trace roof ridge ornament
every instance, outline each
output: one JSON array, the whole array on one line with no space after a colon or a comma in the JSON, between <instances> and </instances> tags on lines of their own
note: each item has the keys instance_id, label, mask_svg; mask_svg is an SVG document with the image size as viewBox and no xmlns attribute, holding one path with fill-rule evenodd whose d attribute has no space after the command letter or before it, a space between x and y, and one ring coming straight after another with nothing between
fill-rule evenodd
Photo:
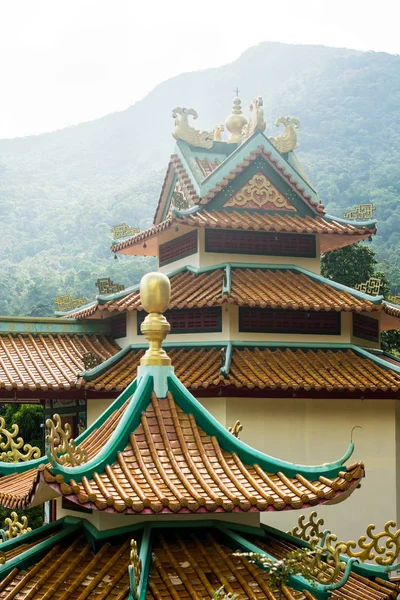
<instances>
[{"instance_id":1,"label":"roof ridge ornament","mask_svg":"<svg viewBox=\"0 0 400 600\"><path fill-rule=\"evenodd\" d=\"M46 427L50 430L45 440L49 443L49 448L46 454L50 462L54 467L56 462L61 465L68 463L72 467L80 465L87 461L87 450L80 448L76 448L76 443L72 437L71 426L67 422L64 428L59 414L54 414L53 419L46 419Z\"/></svg>"},{"instance_id":2,"label":"roof ridge ornament","mask_svg":"<svg viewBox=\"0 0 400 600\"><path fill-rule=\"evenodd\" d=\"M198 112L192 108L187 109L183 107L177 107L172 111L172 115L175 120L175 129L172 135L177 140L183 140L192 146L210 149L213 145L214 136L214 132L200 131L189 125L188 117L191 116L195 119L198 119Z\"/></svg>"},{"instance_id":3,"label":"roof ridge ornament","mask_svg":"<svg viewBox=\"0 0 400 600\"><path fill-rule=\"evenodd\" d=\"M278 127L283 124L286 130L280 135L274 138L274 137L269 138L270 141L274 146L281 154L290 152L296 149L299 145L297 142L297 131L300 127L300 123L298 119L293 117L284 117L282 116L277 119L274 125Z\"/></svg>"},{"instance_id":4,"label":"roof ridge ornament","mask_svg":"<svg viewBox=\"0 0 400 600\"><path fill-rule=\"evenodd\" d=\"M264 119L263 108L263 101L262 97L258 96L253 101L250 105L250 116L249 121L242 129L241 133L243 141L252 135L255 131L259 131L264 132L266 127L266 123Z\"/></svg>"},{"instance_id":5,"label":"roof ridge ornament","mask_svg":"<svg viewBox=\"0 0 400 600\"><path fill-rule=\"evenodd\" d=\"M140 297L142 305L145 311L149 313L141 324L141 331L149 343L149 347L140 362L141 366L171 366L171 361L162 346L162 342L170 331L170 326L163 313L168 309L170 301L170 282L168 277L162 273L158 272L152 272L143 276L140 285Z\"/></svg>"},{"instance_id":6,"label":"roof ridge ornament","mask_svg":"<svg viewBox=\"0 0 400 600\"><path fill-rule=\"evenodd\" d=\"M7 430L4 417L0 417L0 461L7 462L22 462L40 458L41 452L38 447L25 444L22 437L17 437L19 433L19 427L16 423L12 425L11 431ZM6 441L2 441L2 437L6 437Z\"/></svg>"},{"instance_id":7,"label":"roof ridge ornament","mask_svg":"<svg viewBox=\"0 0 400 600\"><path fill-rule=\"evenodd\" d=\"M232 112L227 118L225 123L226 129L230 132L230 136L227 141L229 143L241 143L242 139L242 131L248 122L247 118L242 114L241 101L238 95L239 91L237 88L235 91L236 95L233 101L233 105Z\"/></svg>"}]
</instances>

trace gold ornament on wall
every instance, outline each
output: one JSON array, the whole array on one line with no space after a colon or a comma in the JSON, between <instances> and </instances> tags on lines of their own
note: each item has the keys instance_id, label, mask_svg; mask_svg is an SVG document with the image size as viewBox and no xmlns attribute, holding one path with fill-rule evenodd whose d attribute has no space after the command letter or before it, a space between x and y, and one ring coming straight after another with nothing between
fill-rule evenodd
<instances>
[{"instance_id":1,"label":"gold ornament on wall","mask_svg":"<svg viewBox=\"0 0 400 600\"><path fill-rule=\"evenodd\" d=\"M57 305L57 310L61 312L72 310L86 304L87 300L86 299L74 298L69 294L65 294L56 297L53 303Z\"/></svg>"},{"instance_id":2,"label":"gold ornament on wall","mask_svg":"<svg viewBox=\"0 0 400 600\"><path fill-rule=\"evenodd\" d=\"M23 438L18 436L19 432L19 428L17 424L12 424L12 431L7 431L4 418L0 416L0 461L7 462L19 462L26 461L38 458L41 456L41 452L38 447L34 447L29 444L25 444Z\"/></svg>"},{"instance_id":3,"label":"gold ornament on wall","mask_svg":"<svg viewBox=\"0 0 400 600\"><path fill-rule=\"evenodd\" d=\"M369 220L373 218L373 213L377 208L371 203L362 203L355 206L357 207L343 214L344 218L351 219L358 219L360 220L365 219Z\"/></svg>"},{"instance_id":4,"label":"gold ornament on wall","mask_svg":"<svg viewBox=\"0 0 400 600\"><path fill-rule=\"evenodd\" d=\"M382 282L380 278L372 276L365 283L357 284L355 287L355 289L367 294L375 296L379 295Z\"/></svg>"},{"instance_id":5,"label":"gold ornament on wall","mask_svg":"<svg viewBox=\"0 0 400 600\"><path fill-rule=\"evenodd\" d=\"M67 422L63 428L60 415L55 414L52 419L46 419L46 426L49 431L46 439L49 445L49 450L47 456L52 464L57 463L62 465L77 466L82 464L87 461L87 451L81 448L77 448L75 442L72 438L71 426Z\"/></svg>"},{"instance_id":6,"label":"gold ornament on wall","mask_svg":"<svg viewBox=\"0 0 400 600\"><path fill-rule=\"evenodd\" d=\"M257 173L232 196L222 205L225 207L255 208L267 210L279 210L284 211L297 212L296 209L287 199L271 182L261 171Z\"/></svg>"},{"instance_id":7,"label":"gold ornament on wall","mask_svg":"<svg viewBox=\"0 0 400 600\"><path fill-rule=\"evenodd\" d=\"M175 120L175 129L172 136L177 140L183 140L192 146L210 149L213 146L214 132L201 131L196 129L189 125L188 117L190 116L194 119L198 118L197 112L191 108L189 109L178 107L172 111L172 115Z\"/></svg>"},{"instance_id":8,"label":"gold ornament on wall","mask_svg":"<svg viewBox=\"0 0 400 600\"><path fill-rule=\"evenodd\" d=\"M239 420L237 420L234 424L233 426L228 428L229 433L231 433L234 437L239 438L239 436L242 430L243 430L243 426Z\"/></svg>"},{"instance_id":9,"label":"gold ornament on wall","mask_svg":"<svg viewBox=\"0 0 400 600\"><path fill-rule=\"evenodd\" d=\"M275 124L278 128L281 124L285 127L284 133L274 138L274 137L269 138L271 142L277 150L281 153L287 153L294 150L298 147L297 138L297 131L300 127L300 123L297 118L289 117L280 117L276 120Z\"/></svg>"}]
</instances>

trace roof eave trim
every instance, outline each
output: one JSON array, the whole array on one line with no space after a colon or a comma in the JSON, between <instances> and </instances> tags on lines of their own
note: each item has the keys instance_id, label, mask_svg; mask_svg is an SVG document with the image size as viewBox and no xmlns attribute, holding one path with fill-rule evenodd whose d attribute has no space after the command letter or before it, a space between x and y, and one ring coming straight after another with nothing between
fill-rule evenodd
<instances>
[{"instance_id":1,"label":"roof eave trim","mask_svg":"<svg viewBox=\"0 0 400 600\"><path fill-rule=\"evenodd\" d=\"M357 221L349 219L341 218L328 214L324 214L324 218L329 222L336 222L340 224L346 225L350 225L358 229L371 228L376 228L377 220Z\"/></svg>"}]
</instances>

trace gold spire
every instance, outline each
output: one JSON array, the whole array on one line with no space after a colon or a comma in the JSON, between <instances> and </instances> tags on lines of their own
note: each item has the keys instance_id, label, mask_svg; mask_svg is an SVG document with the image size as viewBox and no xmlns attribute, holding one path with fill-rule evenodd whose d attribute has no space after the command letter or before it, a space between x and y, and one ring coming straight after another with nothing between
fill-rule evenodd
<instances>
[{"instance_id":1,"label":"gold spire","mask_svg":"<svg viewBox=\"0 0 400 600\"><path fill-rule=\"evenodd\" d=\"M170 330L170 326L166 319L162 313L168 308L170 300L170 283L167 276L158 272L153 272L145 275L142 279L140 285L140 295L143 308L149 313L141 324L141 331L149 343L149 347L141 361L141 366L169 366L172 362L162 347L162 343L166 336Z\"/></svg>"},{"instance_id":2,"label":"gold spire","mask_svg":"<svg viewBox=\"0 0 400 600\"><path fill-rule=\"evenodd\" d=\"M233 106L232 113L227 118L225 123L227 130L231 133L227 141L230 142L240 143L242 138L241 134L244 126L247 125L247 119L242 113L241 105L241 101L238 95L240 91L237 89L235 90L236 96L233 101Z\"/></svg>"}]
</instances>

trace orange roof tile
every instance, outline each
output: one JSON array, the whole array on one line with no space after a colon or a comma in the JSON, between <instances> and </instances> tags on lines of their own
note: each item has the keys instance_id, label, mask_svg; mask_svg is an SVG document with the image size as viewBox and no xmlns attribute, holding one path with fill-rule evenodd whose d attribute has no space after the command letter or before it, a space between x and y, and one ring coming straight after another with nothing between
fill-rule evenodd
<instances>
[{"instance_id":1,"label":"orange roof tile","mask_svg":"<svg viewBox=\"0 0 400 600\"><path fill-rule=\"evenodd\" d=\"M179 348L167 350L177 375L185 386L193 390L215 386L255 389L287 390L368 391L398 391L400 387L400 375L394 370L383 368L371 359L362 357L353 350L349 349L333 350L290 348L283 349L234 347L229 372L223 375L219 372L223 364L220 349L211 348ZM86 382L86 387L98 390L123 390L136 375L136 371L144 350L132 349L115 364L92 380Z\"/></svg>"},{"instance_id":2,"label":"orange roof tile","mask_svg":"<svg viewBox=\"0 0 400 600\"><path fill-rule=\"evenodd\" d=\"M237 595L242 599L263 600L277 600L279 592L270 587L267 573L244 557L235 556L235 550L228 546L229 537L224 536L217 528L188 526L184 527L155 529L148 552L151 552L150 571L145 583L145 600L187 600L210 599L219 587L224 586L225 592ZM0 600L25 600L32 597L33 589L35 600L77 598L86 598L90 600L127 600L130 592L128 569L130 562L130 539L135 538L140 548L140 533L124 531L117 539L114 535L113 543L97 541L98 548L95 553L84 530L71 538L66 536L57 543L48 544L44 555L32 564L18 565L0 582ZM346 584L331 594L335 600L391 600L399 593L400 587L381 578L369 578L358 575L352 571ZM269 533L264 537L252 536L250 542L279 560L289 552L298 548L295 544ZM316 596L310 591L299 592L285 585L283 595L286 600L315 600ZM26 560L29 550L22 542L22 560ZM40 537L38 543L47 538Z\"/></svg>"},{"instance_id":3,"label":"orange roof tile","mask_svg":"<svg viewBox=\"0 0 400 600\"><path fill-rule=\"evenodd\" d=\"M0 334L0 389L57 390L61 389L68 390L72 387L80 387L77 379L84 369L82 355L91 351L103 361L112 356L121 349L116 343L103 335L91 335L49 334L45 333L36 335L28 334Z\"/></svg>"},{"instance_id":4,"label":"orange roof tile","mask_svg":"<svg viewBox=\"0 0 400 600\"><path fill-rule=\"evenodd\" d=\"M48 484L72 501L95 509L130 513L263 511L293 509L324 503L339 502L342 494L351 492L358 484L364 473L362 462L344 467L333 480L321 475L318 479L310 481L300 474L290 478L282 473L265 473L259 465L245 465L235 452L228 452L222 449L217 438L208 436L197 424L193 415L185 413L175 402L170 392L167 398L157 399L153 393L151 402L141 416L140 425L130 435L128 444L123 451L118 453L115 462L91 477L83 476L81 481L69 480L62 474L53 475L51 468L46 467L41 475ZM91 443L88 437L84 445L89 448ZM107 429L106 424L100 429Z\"/></svg>"},{"instance_id":5,"label":"orange roof tile","mask_svg":"<svg viewBox=\"0 0 400 600\"><path fill-rule=\"evenodd\" d=\"M289 309L351 311L363 312L380 310L380 306L366 299L360 299L345 290L340 290L327 283L315 279L294 269L290 269L232 268L230 294L223 293L224 277L224 269L218 268L214 270L197 273L188 270L184 270L170 277L171 287L171 296L170 309L178 309L220 305L227 302L241 306L250 306ZM136 290L128 294L98 305L98 310L121 311L143 310L140 300L140 291ZM79 312L72 315L79 319Z\"/></svg>"},{"instance_id":6,"label":"orange roof tile","mask_svg":"<svg viewBox=\"0 0 400 600\"><path fill-rule=\"evenodd\" d=\"M321 253L329 251L366 238L376 233L376 227L356 227L349 223L344 224L334 220L328 221L323 216L303 217L277 213L273 214L267 214L220 210L208 211L204 209L186 216L171 215L167 219L152 227L120 242L113 244L112 251L119 252L143 242L176 225L194 227L274 232L306 234L321 234Z\"/></svg>"}]
</instances>

